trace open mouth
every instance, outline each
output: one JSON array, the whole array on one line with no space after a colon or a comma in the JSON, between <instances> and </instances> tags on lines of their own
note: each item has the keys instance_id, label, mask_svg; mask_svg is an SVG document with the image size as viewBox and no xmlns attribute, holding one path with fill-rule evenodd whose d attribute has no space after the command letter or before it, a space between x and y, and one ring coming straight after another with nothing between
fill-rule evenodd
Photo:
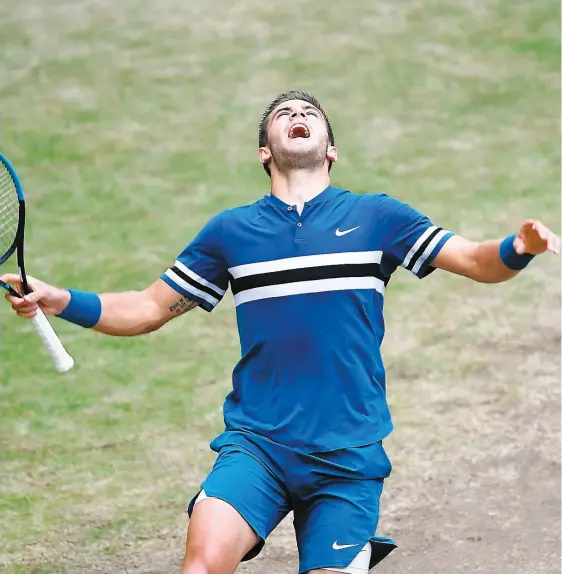
<instances>
[{"instance_id":1,"label":"open mouth","mask_svg":"<svg viewBox=\"0 0 562 574\"><path fill-rule=\"evenodd\" d=\"M288 137L291 139L298 138L310 138L310 133L308 127L304 124L297 123L292 126L289 131Z\"/></svg>"}]
</instances>

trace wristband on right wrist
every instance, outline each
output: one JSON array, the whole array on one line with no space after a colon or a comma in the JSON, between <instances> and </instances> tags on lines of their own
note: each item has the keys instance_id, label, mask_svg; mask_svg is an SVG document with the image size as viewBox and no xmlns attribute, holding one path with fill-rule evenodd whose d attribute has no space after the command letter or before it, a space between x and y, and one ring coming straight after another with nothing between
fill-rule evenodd
<instances>
[{"instance_id":1,"label":"wristband on right wrist","mask_svg":"<svg viewBox=\"0 0 562 574\"><path fill-rule=\"evenodd\" d=\"M513 270L522 270L527 266L534 257L534 255L528 254L519 255L515 250L513 244L517 234L513 234L502 241L499 248L500 257L505 266Z\"/></svg>"},{"instance_id":2,"label":"wristband on right wrist","mask_svg":"<svg viewBox=\"0 0 562 574\"><path fill-rule=\"evenodd\" d=\"M84 292L72 289L67 289L70 293L71 297L67 306L57 317L86 328L91 328L98 322L101 316L101 301L98 295L94 293Z\"/></svg>"}]
</instances>

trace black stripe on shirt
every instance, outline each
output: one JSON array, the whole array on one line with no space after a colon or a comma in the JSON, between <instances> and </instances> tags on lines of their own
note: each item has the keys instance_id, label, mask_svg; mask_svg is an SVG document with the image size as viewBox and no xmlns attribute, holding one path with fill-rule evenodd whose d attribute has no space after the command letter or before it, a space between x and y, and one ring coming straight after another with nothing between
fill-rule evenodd
<instances>
[{"instance_id":1,"label":"black stripe on shirt","mask_svg":"<svg viewBox=\"0 0 562 574\"><path fill-rule=\"evenodd\" d=\"M443 230L441 227L437 227L422 244L416 252L410 261L406 268L411 271L420 257L421 257L427 247L438 233Z\"/></svg>"},{"instance_id":2,"label":"black stripe on shirt","mask_svg":"<svg viewBox=\"0 0 562 574\"><path fill-rule=\"evenodd\" d=\"M379 263L362 263L360 264L349 264L331 265L301 268L265 273L261 273L247 276L232 280L231 284L231 288L234 295L243 291L250 289L274 285L298 282L337 278L360 277L375 277L387 283L390 278L384 276L381 271Z\"/></svg>"},{"instance_id":3,"label":"black stripe on shirt","mask_svg":"<svg viewBox=\"0 0 562 574\"><path fill-rule=\"evenodd\" d=\"M177 275L186 282L200 290L214 297L219 300L223 297L221 295L211 288L195 280L186 274L177 267L173 266L169 269Z\"/></svg>"}]
</instances>

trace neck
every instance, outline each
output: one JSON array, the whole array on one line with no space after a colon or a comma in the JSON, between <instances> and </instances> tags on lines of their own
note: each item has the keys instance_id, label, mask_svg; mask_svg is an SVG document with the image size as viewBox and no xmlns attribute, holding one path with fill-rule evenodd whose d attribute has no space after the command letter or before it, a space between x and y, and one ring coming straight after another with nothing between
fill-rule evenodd
<instances>
[{"instance_id":1,"label":"neck","mask_svg":"<svg viewBox=\"0 0 562 574\"><path fill-rule=\"evenodd\" d=\"M316 171L306 170L292 170L287 173L276 171L272 171L271 185L271 193L282 201L290 205L296 205L300 213L305 202L309 201L318 195L330 185L330 177L327 169L324 168Z\"/></svg>"}]
</instances>

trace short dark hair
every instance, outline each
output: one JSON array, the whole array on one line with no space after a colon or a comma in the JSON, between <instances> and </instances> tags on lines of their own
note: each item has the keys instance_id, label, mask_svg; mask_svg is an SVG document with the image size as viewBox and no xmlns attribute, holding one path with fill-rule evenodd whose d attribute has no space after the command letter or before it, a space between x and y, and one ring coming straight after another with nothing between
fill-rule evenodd
<instances>
[{"instance_id":1,"label":"short dark hair","mask_svg":"<svg viewBox=\"0 0 562 574\"><path fill-rule=\"evenodd\" d=\"M277 96L269 105L263 113L259 126L258 142L260 147L264 147L267 143L267 127L268 119L272 111L283 102L294 100L300 100L309 103L318 109L322 114L326 122L330 145L335 146L335 141L333 131L329 120L324 110L316 98L312 95L306 92L296 90L292 90ZM271 176L270 168L268 164L263 164L266 173ZM330 160L329 165L329 169L331 169L332 162Z\"/></svg>"}]
</instances>

